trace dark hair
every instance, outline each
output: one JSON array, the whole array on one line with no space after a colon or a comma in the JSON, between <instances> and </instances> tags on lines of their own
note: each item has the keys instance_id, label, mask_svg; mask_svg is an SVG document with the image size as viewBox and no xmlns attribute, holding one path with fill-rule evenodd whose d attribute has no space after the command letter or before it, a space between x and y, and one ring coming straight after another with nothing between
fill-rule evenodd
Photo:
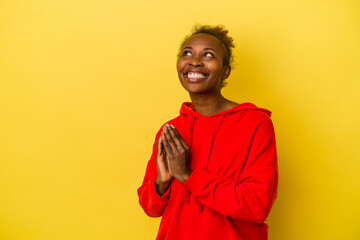
<instances>
[{"instance_id":1,"label":"dark hair","mask_svg":"<svg viewBox=\"0 0 360 240\"><path fill-rule=\"evenodd\" d=\"M231 66L233 62L233 57L232 50L235 46L234 45L234 41L232 37L228 36L228 30L222 25L217 25L213 26L209 25L202 25L196 24L193 28L190 34L185 37L181 43L180 46L177 57L179 58L181 56L181 52L184 45L187 40L196 34L201 33L209 34L219 39L223 46L225 51L224 50L225 53L223 61L224 66Z\"/></svg>"}]
</instances>

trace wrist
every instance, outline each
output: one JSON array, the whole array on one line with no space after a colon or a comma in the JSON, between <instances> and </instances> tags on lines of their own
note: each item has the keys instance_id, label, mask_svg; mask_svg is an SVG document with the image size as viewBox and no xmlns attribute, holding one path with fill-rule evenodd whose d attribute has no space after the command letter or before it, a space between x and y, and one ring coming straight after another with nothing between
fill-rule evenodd
<instances>
[{"instance_id":1,"label":"wrist","mask_svg":"<svg viewBox=\"0 0 360 240\"><path fill-rule=\"evenodd\" d=\"M189 178L193 171L190 169L188 171L181 176L178 180L182 183L184 184L188 178Z\"/></svg>"},{"instance_id":2,"label":"wrist","mask_svg":"<svg viewBox=\"0 0 360 240\"><path fill-rule=\"evenodd\" d=\"M157 178L155 178L155 189L157 193L161 196L166 192L169 187L171 183L171 180L167 181L162 181L161 179Z\"/></svg>"}]
</instances>

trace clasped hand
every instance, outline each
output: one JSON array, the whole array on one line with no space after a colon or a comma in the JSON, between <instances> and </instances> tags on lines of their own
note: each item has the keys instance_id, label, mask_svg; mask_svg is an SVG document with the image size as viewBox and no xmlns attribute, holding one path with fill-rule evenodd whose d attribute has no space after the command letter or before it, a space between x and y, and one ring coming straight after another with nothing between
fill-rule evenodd
<instances>
[{"instance_id":1,"label":"clasped hand","mask_svg":"<svg viewBox=\"0 0 360 240\"><path fill-rule=\"evenodd\" d=\"M157 167L158 175L156 181L157 187L160 188L165 185L165 189L159 189L162 194L167 187L168 187L172 179L174 178L183 183L186 181L192 172L189 166L189 161L190 149L181 136L177 130L173 125L165 124L162 132L158 140L157 145Z\"/></svg>"}]
</instances>

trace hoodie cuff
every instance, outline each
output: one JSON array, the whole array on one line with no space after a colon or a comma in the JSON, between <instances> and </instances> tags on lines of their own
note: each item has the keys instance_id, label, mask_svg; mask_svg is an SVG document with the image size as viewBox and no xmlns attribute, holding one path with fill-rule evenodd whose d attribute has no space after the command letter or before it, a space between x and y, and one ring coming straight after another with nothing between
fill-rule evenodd
<instances>
[{"instance_id":1,"label":"hoodie cuff","mask_svg":"<svg viewBox=\"0 0 360 240\"><path fill-rule=\"evenodd\" d=\"M151 197L157 200L162 202L166 202L168 200L170 192L170 188L171 184L169 187L166 192L162 195L161 196L157 193L155 185L155 178L153 178L150 183L151 187L151 192L150 190Z\"/></svg>"},{"instance_id":2,"label":"hoodie cuff","mask_svg":"<svg viewBox=\"0 0 360 240\"><path fill-rule=\"evenodd\" d=\"M192 192L193 191L201 190L203 186L201 186L201 183L204 182L204 179L208 179L209 178L209 174L206 170L202 168L197 168L199 169L194 170L187 180L185 181L184 186L189 190Z\"/></svg>"}]
</instances>

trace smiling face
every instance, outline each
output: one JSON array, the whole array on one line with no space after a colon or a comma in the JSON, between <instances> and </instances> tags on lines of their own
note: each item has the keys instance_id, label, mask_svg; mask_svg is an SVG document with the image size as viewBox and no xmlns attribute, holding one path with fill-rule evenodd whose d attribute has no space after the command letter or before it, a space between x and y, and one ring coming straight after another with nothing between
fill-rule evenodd
<instances>
[{"instance_id":1,"label":"smiling face","mask_svg":"<svg viewBox=\"0 0 360 240\"><path fill-rule=\"evenodd\" d=\"M193 93L219 93L222 86L222 81L226 79L229 75L231 70L230 66L223 66L223 62L225 51L220 41L215 37L209 34L203 33L198 33L188 39L184 44L177 62L177 69L179 78L182 85L190 94Z\"/></svg>"}]
</instances>

